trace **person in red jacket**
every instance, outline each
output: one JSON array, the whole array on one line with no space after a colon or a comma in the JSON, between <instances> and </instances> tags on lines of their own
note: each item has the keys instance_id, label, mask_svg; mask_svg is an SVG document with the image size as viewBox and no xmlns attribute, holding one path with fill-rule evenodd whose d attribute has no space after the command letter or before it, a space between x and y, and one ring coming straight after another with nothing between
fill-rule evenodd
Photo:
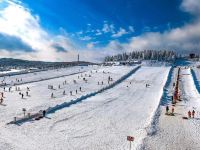
<instances>
[{"instance_id":1,"label":"person in red jacket","mask_svg":"<svg viewBox=\"0 0 200 150\"><path fill-rule=\"evenodd\" d=\"M174 107L172 107L172 114L174 114Z\"/></svg>"},{"instance_id":2,"label":"person in red jacket","mask_svg":"<svg viewBox=\"0 0 200 150\"><path fill-rule=\"evenodd\" d=\"M191 113L192 112L188 111L188 118L191 118Z\"/></svg>"}]
</instances>

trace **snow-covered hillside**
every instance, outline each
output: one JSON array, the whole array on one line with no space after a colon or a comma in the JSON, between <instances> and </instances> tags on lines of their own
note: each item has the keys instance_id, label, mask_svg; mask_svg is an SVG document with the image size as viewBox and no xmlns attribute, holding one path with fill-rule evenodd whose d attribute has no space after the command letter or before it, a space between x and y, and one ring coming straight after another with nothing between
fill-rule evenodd
<instances>
[{"instance_id":1,"label":"snow-covered hillside","mask_svg":"<svg viewBox=\"0 0 200 150\"><path fill-rule=\"evenodd\" d=\"M8 85L20 85L26 83L34 82L39 81L51 79L65 76L78 73L80 72L84 72L89 70L96 69L99 67L97 66L76 66L78 67L73 67L63 68L55 70L50 70L37 72L21 74L17 75L11 76L0 77L1 85L5 84Z\"/></svg>"},{"instance_id":2,"label":"snow-covered hillside","mask_svg":"<svg viewBox=\"0 0 200 150\"><path fill-rule=\"evenodd\" d=\"M200 149L200 145L199 141L200 135L200 100L200 96L196 88L194 80L191 73L190 68L186 67L187 68L183 67L181 69L181 83L180 87L181 97L182 102L178 102L174 108L175 108L175 116L169 116L165 115L165 108L168 104L170 107L170 113L172 108L171 103L165 104L164 106L160 106L160 115L157 122L156 123L156 133L153 135L146 138L143 147L143 149L152 150L170 150L174 149L181 150L195 150ZM188 117L188 111L192 111L194 110L195 112L195 118L188 119L184 119L181 117ZM170 89L173 86L169 86ZM176 72L176 68L175 71L173 72Z\"/></svg>"},{"instance_id":3,"label":"snow-covered hillside","mask_svg":"<svg viewBox=\"0 0 200 150\"><path fill-rule=\"evenodd\" d=\"M198 149L200 146L199 142L200 132L199 120L200 116L200 96L198 90L200 75L199 70L194 66L190 64L190 67L186 67L182 66L180 70L180 81L179 89L181 96L181 101L174 106L175 110L175 116L169 116L165 115L165 109L168 104L171 112L171 98L174 92L174 85L178 73L178 67L170 67L159 65L149 66L104 66L74 67L66 69L52 70L32 74L32 73L7 77L4 79L8 84L5 88L2 86L0 90L4 94L3 101L0 107L0 149L29 150L34 150L38 149L45 150L63 150L67 149L72 150L94 150L98 149L107 150L125 150L129 149L130 144L127 140L127 136L133 136L135 139L131 146L131 149L163 150L180 149ZM6 124L13 121L15 116L19 120L24 117L23 108L27 109L25 115L29 113L33 114L37 113L41 110L54 110L48 111L46 117L36 121L35 118L23 120L14 124ZM187 119L182 119L182 117L186 117L189 110L196 110L195 118ZM11 82L18 82L16 79L22 78L18 85L12 86ZM49 84L53 89L48 88ZM193 74L190 68L193 68ZM21 92L25 97L19 94ZM16 90L20 87L20 91ZM28 90L28 95L25 94ZM78 101L75 103L71 102Z\"/></svg>"},{"instance_id":4,"label":"snow-covered hillside","mask_svg":"<svg viewBox=\"0 0 200 150\"><path fill-rule=\"evenodd\" d=\"M65 101L69 101L73 98L81 95L84 93L88 93L94 91L107 85L106 81L109 76L113 78L112 83L123 75L128 73L134 67L115 66L100 68L92 73L89 71L83 74L82 75L83 76L91 74L91 77L85 77L89 80L86 84L82 79L78 79L82 73L61 78L57 78L49 80L21 85L22 92L25 92L27 85L30 89L30 97L21 98L16 91L9 92L5 92L6 96L5 101L6 106L2 106L1 117L1 135L0 142L1 148L26 149L109 149L127 149L129 144L126 140L126 135L133 135L136 139L132 147L138 146L146 135L146 131L145 128L149 126L153 115L159 104L165 82L169 71L169 67L143 67L134 74L124 81L116 86L93 97L87 99L80 103L75 104L47 116L47 118L37 121L25 122L19 126L15 125L4 125L8 122L12 120L14 116L23 116L22 108L26 108L31 113L60 103ZM71 97L68 91L77 89L81 86L84 92L79 92ZM54 85L57 90L49 91L46 86L50 84ZM50 98L51 91L55 93L55 98ZM66 97L62 95L64 89L67 93ZM98 82L104 81L104 85L98 85ZM63 86L62 83L67 79L67 84ZM77 80L77 84L72 83L74 79ZM59 84L61 85L61 89L57 89ZM151 86L146 87L146 83Z\"/></svg>"}]
</instances>

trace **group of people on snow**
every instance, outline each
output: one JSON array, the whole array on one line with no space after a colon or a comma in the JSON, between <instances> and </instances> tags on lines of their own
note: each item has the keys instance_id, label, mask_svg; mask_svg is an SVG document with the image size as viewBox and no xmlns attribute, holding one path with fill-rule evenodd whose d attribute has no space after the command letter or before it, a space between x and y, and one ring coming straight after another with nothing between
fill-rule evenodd
<instances>
[{"instance_id":1,"label":"group of people on snow","mask_svg":"<svg viewBox=\"0 0 200 150\"><path fill-rule=\"evenodd\" d=\"M1 92L0 104L4 103L3 102L4 94L5 93Z\"/></svg>"},{"instance_id":2,"label":"group of people on snow","mask_svg":"<svg viewBox=\"0 0 200 150\"><path fill-rule=\"evenodd\" d=\"M169 112L169 106L167 104L166 109L166 113L168 116ZM174 107L172 106L171 110L171 114L174 115Z\"/></svg>"},{"instance_id":3,"label":"group of people on snow","mask_svg":"<svg viewBox=\"0 0 200 150\"><path fill-rule=\"evenodd\" d=\"M195 116L195 110L190 111L189 109L188 114L188 118L194 118ZM166 109L166 113L168 116L169 112L169 106L167 104ZM174 114L174 107L171 108L171 113Z\"/></svg>"},{"instance_id":4,"label":"group of people on snow","mask_svg":"<svg viewBox=\"0 0 200 150\"><path fill-rule=\"evenodd\" d=\"M195 116L195 111L193 109L191 113L190 109L188 112L188 118L192 118L190 117L194 118Z\"/></svg>"}]
</instances>

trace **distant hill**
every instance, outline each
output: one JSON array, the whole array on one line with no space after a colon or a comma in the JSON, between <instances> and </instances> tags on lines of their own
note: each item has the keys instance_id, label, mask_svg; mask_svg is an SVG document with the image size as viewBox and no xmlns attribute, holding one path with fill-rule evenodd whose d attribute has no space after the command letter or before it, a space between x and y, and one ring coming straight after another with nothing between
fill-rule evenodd
<instances>
[{"instance_id":1,"label":"distant hill","mask_svg":"<svg viewBox=\"0 0 200 150\"><path fill-rule=\"evenodd\" d=\"M7 58L1 58L0 61L0 67L2 68L6 67L7 69L8 67L15 68L36 68L40 69L47 68L52 68L52 67L56 68L72 66L81 65L91 65L96 63L82 61L66 62L51 62L35 61L23 60L19 59Z\"/></svg>"}]
</instances>

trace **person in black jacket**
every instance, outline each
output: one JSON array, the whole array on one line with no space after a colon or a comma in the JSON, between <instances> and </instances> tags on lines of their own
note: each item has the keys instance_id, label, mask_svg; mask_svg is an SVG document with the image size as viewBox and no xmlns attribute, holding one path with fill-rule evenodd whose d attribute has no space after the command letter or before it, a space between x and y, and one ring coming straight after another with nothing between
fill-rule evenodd
<instances>
[{"instance_id":1,"label":"person in black jacket","mask_svg":"<svg viewBox=\"0 0 200 150\"><path fill-rule=\"evenodd\" d=\"M43 113L43 117L47 116L46 115L46 110L42 110L44 111L41 113Z\"/></svg>"},{"instance_id":2,"label":"person in black jacket","mask_svg":"<svg viewBox=\"0 0 200 150\"><path fill-rule=\"evenodd\" d=\"M169 106L166 106L166 112L168 115L169 107Z\"/></svg>"}]
</instances>

